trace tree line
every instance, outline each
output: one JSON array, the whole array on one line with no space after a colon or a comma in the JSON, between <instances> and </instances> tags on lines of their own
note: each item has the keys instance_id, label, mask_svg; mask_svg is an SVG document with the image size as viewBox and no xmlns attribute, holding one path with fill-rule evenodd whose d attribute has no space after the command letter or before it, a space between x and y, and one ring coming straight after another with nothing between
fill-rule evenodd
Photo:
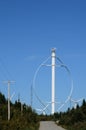
<instances>
[{"instance_id":1,"label":"tree line","mask_svg":"<svg viewBox=\"0 0 86 130\"><path fill-rule=\"evenodd\" d=\"M85 99L84 99L81 106L77 105L77 108L76 109L72 108L73 109L67 108L69 109L65 112L55 113L54 116L56 121L58 121L58 124L66 128L68 129L66 130L86 130L86 103Z\"/></svg>"},{"instance_id":2,"label":"tree line","mask_svg":"<svg viewBox=\"0 0 86 130\"><path fill-rule=\"evenodd\" d=\"M39 126L39 118L36 112L34 110L33 111L31 107L25 104L21 104L21 102L19 101L15 101L14 105L11 101L10 105L11 103L11 108L10 121L8 121L8 110L7 106L8 104L7 100L4 95L0 92L0 130L38 130Z\"/></svg>"},{"instance_id":3,"label":"tree line","mask_svg":"<svg viewBox=\"0 0 86 130\"><path fill-rule=\"evenodd\" d=\"M54 115L43 115L43 114L39 116L40 120L45 121L49 120L48 121L54 120L52 121L54 121L59 125L67 129L68 130L86 130L86 103L85 99L84 99L81 106L77 105L76 110L74 107L70 109L69 107L68 110L65 112L61 112L57 113L59 112L54 113Z\"/></svg>"},{"instance_id":4,"label":"tree line","mask_svg":"<svg viewBox=\"0 0 86 130\"><path fill-rule=\"evenodd\" d=\"M67 129L68 130L86 130L86 103L85 98L83 101L81 106L77 105L77 107L76 109L72 108L73 109L67 108L69 109L65 112L61 112L57 113L59 112L54 113L54 115L42 115L44 114L39 115L29 106L25 104L22 104L19 100L14 103L10 102L11 106L11 110L10 121L8 121L8 106L7 108L8 103L7 100L4 95L0 92L0 130L38 130L39 128L40 123L41 119L43 121L50 120L50 121L52 120L57 122L58 124L59 125Z\"/></svg>"}]
</instances>

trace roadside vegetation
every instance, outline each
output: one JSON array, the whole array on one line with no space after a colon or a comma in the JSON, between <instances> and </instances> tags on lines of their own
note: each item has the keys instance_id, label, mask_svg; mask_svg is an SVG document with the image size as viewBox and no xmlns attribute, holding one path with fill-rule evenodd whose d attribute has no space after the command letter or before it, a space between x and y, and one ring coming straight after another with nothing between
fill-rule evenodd
<instances>
[{"instance_id":1,"label":"roadside vegetation","mask_svg":"<svg viewBox=\"0 0 86 130\"><path fill-rule=\"evenodd\" d=\"M84 99L81 106L77 105L77 108L76 109L72 108L71 110L68 108L67 112L55 113L54 116L56 121L59 120L59 125L63 126L64 127L68 130L86 130L86 102Z\"/></svg>"},{"instance_id":2,"label":"roadside vegetation","mask_svg":"<svg viewBox=\"0 0 86 130\"><path fill-rule=\"evenodd\" d=\"M40 115L39 118L40 120L45 121L49 121L53 120L54 121L59 125L63 127L68 130L86 130L86 102L84 99L81 106L77 105L77 108L76 109L72 108L73 109L68 108L68 110L66 112L54 113L54 115Z\"/></svg>"},{"instance_id":3,"label":"roadside vegetation","mask_svg":"<svg viewBox=\"0 0 86 130\"><path fill-rule=\"evenodd\" d=\"M11 102L10 105L11 103L11 110L10 121L8 121L8 107L7 109L8 104L7 100L4 95L0 92L0 130L39 130L39 124L40 126L39 122L42 121L52 121L50 120L56 121L57 124L67 129L68 130L86 130L86 102L84 99L81 106L77 105L77 107L76 109L72 108L73 109L68 108L68 110L66 112L54 113L54 115L38 115L34 110L33 111L31 107L26 105L27 104L21 104L21 102L19 100L14 103Z\"/></svg>"},{"instance_id":4,"label":"roadside vegetation","mask_svg":"<svg viewBox=\"0 0 86 130\"><path fill-rule=\"evenodd\" d=\"M32 110L32 108L31 107L26 105L27 104L21 104L21 102L19 101L15 101L14 105L12 102L11 105L11 118L9 122L7 116L8 111L7 108L7 104L8 104L6 99L4 95L0 92L0 130L38 130L39 126L39 118L36 112Z\"/></svg>"}]
</instances>

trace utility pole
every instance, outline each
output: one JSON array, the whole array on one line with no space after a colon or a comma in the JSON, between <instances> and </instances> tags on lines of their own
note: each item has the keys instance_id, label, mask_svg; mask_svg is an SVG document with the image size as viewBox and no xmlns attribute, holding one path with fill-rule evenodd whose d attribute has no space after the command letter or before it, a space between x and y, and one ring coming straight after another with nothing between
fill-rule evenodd
<instances>
[{"instance_id":1,"label":"utility pole","mask_svg":"<svg viewBox=\"0 0 86 130\"><path fill-rule=\"evenodd\" d=\"M56 62L55 64L56 54L55 50L57 49L53 48L52 48L52 52L51 56L52 60L52 105L51 103L52 107L52 111L51 109L52 112L50 113L54 114L55 110L55 70Z\"/></svg>"},{"instance_id":2,"label":"utility pole","mask_svg":"<svg viewBox=\"0 0 86 130\"><path fill-rule=\"evenodd\" d=\"M7 80L9 81L4 81L5 84L8 84L8 122L10 119L10 84L15 83L15 81L13 81Z\"/></svg>"},{"instance_id":3,"label":"utility pole","mask_svg":"<svg viewBox=\"0 0 86 130\"><path fill-rule=\"evenodd\" d=\"M33 88L31 84L31 107L34 107L32 106L33 104Z\"/></svg>"},{"instance_id":4,"label":"utility pole","mask_svg":"<svg viewBox=\"0 0 86 130\"><path fill-rule=\"evenodd\" d=\"M23 104L21 102L21 116L23 112Z\"/></svg>"}]
</instances>

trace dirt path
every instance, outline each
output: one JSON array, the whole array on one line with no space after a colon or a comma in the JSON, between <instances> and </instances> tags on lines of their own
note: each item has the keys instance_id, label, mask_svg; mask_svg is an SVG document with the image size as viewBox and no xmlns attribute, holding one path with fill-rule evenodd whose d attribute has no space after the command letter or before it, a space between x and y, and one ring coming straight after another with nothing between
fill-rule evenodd
<instances>
[{"instance_id":1,"label":"dirt path","mask_svg":"<svg viewBox=\"0 0 86 130\"><path fill-rule=\"evenodd\" d=\"M55 122L51 121L42 121L40 122L40 126L39 130L66 130L56 125Z\"/></svg>"}]
</instances>

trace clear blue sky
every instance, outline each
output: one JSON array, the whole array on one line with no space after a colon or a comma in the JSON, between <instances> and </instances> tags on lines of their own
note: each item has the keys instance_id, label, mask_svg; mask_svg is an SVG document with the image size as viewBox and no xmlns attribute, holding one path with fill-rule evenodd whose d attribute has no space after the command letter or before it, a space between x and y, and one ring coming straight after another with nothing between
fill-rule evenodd
<instances>
[{"instance_id":1,"label":"clear blue sky","mask_svg":"<svg viewBox=\"0 0 86 130\"><path fill-rule=\"evenodd\" d=\"M15 95L12 100L14 101L18 99L18 94L20 94L21 101L30 104L30 90L32 79L33 81L34 74L37 68L51 53L51 48L53 47L57 48L56 53L61 59L68 67L71 71L72 76L74 81L74 85L73 98L78 99L82 97L86 99L86 43L86 0L13 0L4 0L0 2L0 91L4 93L7 97L7 85L2 83L3 80L14 80L16 81L15 85L11 85L11 95L15 90ZM45 68L41 69L38 75L37 82L38 86L40 86L37 91L41 98L44 100L48 94L50 88L48 88L47 86L44 91L43 89L47 84L48 81L50 86L50 82L48 76L50 76L51 70L45 67ZM67 95L63 94L68 88L62 84L63 79L59 78L59 83L57 82L58 89L60 83L61 89L59 93L58 92L59 98L58 96L59 101L62 97L65 99ZM60 76L60 70L57 69L57 78L61 77L66 73L63 69ZM48 73L49 70L49 75Z\"/></svg>"}]
</instances>

